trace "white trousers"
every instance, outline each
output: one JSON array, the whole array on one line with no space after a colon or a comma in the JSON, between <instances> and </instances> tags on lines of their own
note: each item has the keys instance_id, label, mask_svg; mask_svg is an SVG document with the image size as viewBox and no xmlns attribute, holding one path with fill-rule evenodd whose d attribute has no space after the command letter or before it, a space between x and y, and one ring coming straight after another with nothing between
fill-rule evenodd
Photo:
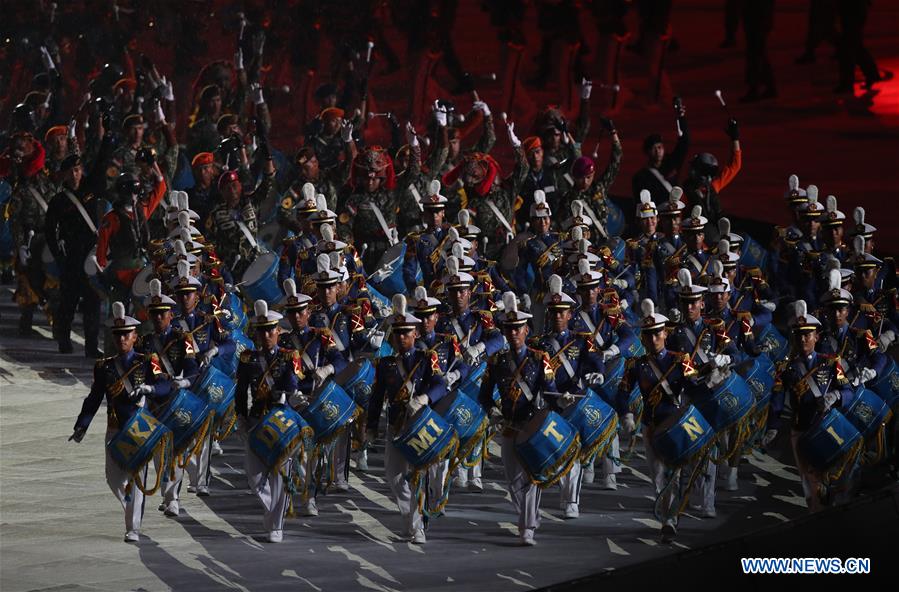
<instances>
[{"instance_id":1,"label":"white trousers","mask_svg":"<svg viewBox=\"0 0 899 592\"><path fill-rule=\"evenodd\" d=\"M288 458L277 468L269 470L254 452L250 449L248 441L246 445L245 468L249 486L256 494L264 508L263 523L265 531L283 530L285 514L289 504L289 498L281 472L289 476L293 458ZM259 421L250 419L254 423Z\"/></svg>"},{"instance_id":2,"label":"white trousers","mask_svg":"<svg viewBox=\"0 0 899 592\"><path fill-rule=\"evenodd\" d=\"M168 474L164 477L163 492L164 503L168 504L172 501L179 500L184 474L188 474L190 484L196 487L201 486L208 487L209 479L209 462L211 451L211 434L208 434L198 454L192 455L185 468L174 466L174 479L170 479Z\"/></svg>"},{"instance_id":3,"label":"white trousers","mask_svg":"<svg viewBox=\"0 0 899 592\"><path fill-rule=\"evenodd\" d=\"M106 451L105 470L106 481L112 492L119 501L124 511L126 532L131 531L140 532L144 510L145 496L136 485L128 472L124 471L113 459L107 447ZM118 429L107 429L105 440L107 444L118 434ZM143 476L145 483L148 471L145 467Z\"/></svg>"},{"instance_id":4,"label":"white trousers","mask_svg":"<svg viewBox=\"0 0 899 592\"><path fill-rule=\"evenodd\" d=\"M565 476L560 479L559 484L561 492L560 503L563 510L569 504L579 504L579 499L582 482L583 469L580 461L575 461L570 471Z\"/></svg>"},{"instance_id":5,"label":"white trousers","mask_svg":"<svg viewBox=\"0 0 899 592\"><path fill-rule=\"evenodd\" d=\"M602 475L605 476L616 474L621 472L620 460L621 456L620 451L620 443L619 436L616 434L613 439L612 444L609 450L602 458ZM619 463L616 464L611 458L612 457L619 459ZM594 461L590 461L592 466Z\"/></svg>"},{"instance_id":6,"label":"white trousers","mask_svg":"<svg viewBox=\"0 0 899 592\"><path fill-rule=\"evenodd\" d=\"M445 492L444 486L444 482L449 471L449 460L445 460L431 466L428 471L428 501L430 510L435 511L438 504Z\"/></svg>"},{"instance_id":7,"label":"white trousers","mask_svg":"<svg viewBox=\"0 0 899 592\"><path fill-rule=\"evenodd\" d=\"M542 491L538 486L532 483L528 474L521 464L515 451L514 438L510 437L501 437L501 457L503 462L512 504L518 515L518 529L521 534L527 529L536 530L540 524L539 507Z\"/></svg>"},{"instance_id":8,"label":"white trousers","mask_svg":"<svg viewBox=\"0 0 899 592\"><path fill-rule=\"evenodd\" d=\"M423 528L423 520L417 506L418 500L414 496L409 483L405 478L412 468L400 451L392 443L395 436L394 430L391 426L387 431L385 453L385 475L397 504L401 517L403 530L402 535L409 538L418 530Z\"/></svg>"}]
</instances>

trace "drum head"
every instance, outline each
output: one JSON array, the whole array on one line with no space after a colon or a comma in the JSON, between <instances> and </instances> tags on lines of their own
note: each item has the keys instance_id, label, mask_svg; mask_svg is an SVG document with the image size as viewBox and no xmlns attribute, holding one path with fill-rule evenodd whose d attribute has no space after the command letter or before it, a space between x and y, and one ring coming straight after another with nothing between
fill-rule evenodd
<instances>
[{"instance_id":1,"label":"drum head","mask_svg":"<svg viewBox=\"0 0 899 592\"><path fill-rule=\"evenodd\" d=\"M449 392L433 405L433 409L442 416L452 407L458 395L458 390L454 390Z\"/></svg>"},{"instance_id":2,"label":"drum head","mask_svg":"<svg viewBox=\"0 0 899 592\"><path fill-rule=\"evenodd\" d=\"M272 248L279 244L286 233L282 227L276 220L263 225L259 231L258 236L258 241L266 245L267 247Z\"/></svg>"},{"instance_id":3,"label":"drum head","mask_svg":"<svg viewBox=\"0 0 899 592\"><path fill-rule=\"evenodd\" d=\"M674 413L669 416L658 425L653 428L654 434L660 434L665 432L674 425L679 422L680 418L686 414L691 406L687 405L682 407L681 407Z\"/></svg>"},{"instance_id":4,"label":"drum head","mask_svg":"<svg viewBox=\"0 0 899 592\"><path fill-rule=\"evenodd\" d=\"M526 422L521 430L515 433L515 444L520 444L529 440L532 435L538 431L543 424L546 417L549 413L549 409L543 409L537 411L530 420Z\"/></svg>"},{"instance_id":5,"label":"drum head","mask_svg":"<svg viewBox=\"0 0 899 592\"><path fill-rule=\"evenodd\" d=\"M249 266L244 273L241 279L242 283L254 283L266 275L274 263L277 259L277 255L272 252L269 252L258 255L256 258Z\"/></svg>"},{"instance_id":6,"label":"drum head","mask_svg":"<svg viewBox=\"0 0 899 592\"><path fill-rule=\"evenodd\" d=\"M377 267L378 270L387 268L394 269L402 262L405 250L405 245L403 242L399 242L386 250L379 260Z\"/></svg>"},{"instance_id":7,"label":"drum head","mask_svg":"<svg viewBox=\"0 0 899 592\"><path fill-rule=\"evenodd\" d=\"M150 281L152 280L154 271L152 266L147 266L140 271L135 278L132 287L132 296L139 298L144 298L150 296L149 285Z\"/></svg>"},{"instance_id":8,"label":"drum head","mask_svg":"<svg viewBox=\"0 0 899 592\"><path fill-rule=\"evenodd\" d=\"M360 369L367 363L372 363L365 359L357 359L347 365L341 372L334 376L334 382L342 386L343 386L357 375Z\"/></svg>"}]
</instances>

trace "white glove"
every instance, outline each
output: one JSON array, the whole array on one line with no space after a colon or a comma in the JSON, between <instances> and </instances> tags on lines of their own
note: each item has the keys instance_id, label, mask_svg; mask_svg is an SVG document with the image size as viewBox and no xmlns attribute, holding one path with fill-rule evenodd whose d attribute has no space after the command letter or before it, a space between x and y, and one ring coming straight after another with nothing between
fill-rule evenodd
<instances>
[{"instance_id":1,"label":"white glove","mask_svg":"<svg viewBox=\"0 0 899 592\"><path fill-rule=\"evenodd\" d=\"M239 47L237 51L234 55L234 60L235 66L237 70L243 70L244 68L242 48Z\"/></svg>"},{"instance_id":2,"label":"white glove","mask_svg":"<svg viewBox=\"0 0 899 592\"><path fill-rule=\"evenodd\" d=\"M447 125L448 117L447 111L435 100L434 107L435 118L437 122L440 127L444 127Z\"/></svg>"},{"instance_id":3,"label":"white glove","mask_svg":"<svg viewBox=\"0 0 899 592\"><path fill-rule=\"evenodd\" d=\"M165 124L166 122L165 114L163 109L161 103L157 104L156 115L157 121L161 124Z\"/></svg>"},{"instance_id":4,"label":"white glove","mask_svg":"<svg viewBox=\"0 0 899 592\"><path fill-rule=\"evenodd\" d=\"M326 379L334 373L334 366L331 364L329 364L324 366L316 368L314 372L315 374L315 381L317 385L324 383Z\"/></svg>"},{"instance_id":5,"label":"white glove","mask_svg":"<svg viewBox=\"0 0 899 592\"><path fill-rule=\"evenodd\" d=\"M774 312L776 308L776 303L773 302L768 300L763 300L758 303L762 306L762 307L772 312Z\"/></svg>"},{"instance_id":6,"label":"white glove","mask_svg":"<svg viewBox=\"0 0 899 592\"><path fill-rule=\"evenodd\" d=\"M352 140L353 126L352 121L344 120L341 125L340 133L341 139L344 143L348 143Z\"/></svg>"},{"instance_id":7,"label":"white glove","mask_svg":"<svg viewBox=\"0 0 899 592\"><path fill-rule=\"evenodd\" d=\"M565 409L572 405L576 401L574 394L568 392L564 392L557 400L558 404L561 409Z\"/></svg>"},{"instance_id":8,"label":"white glove","mask_svg":"<svg viewBox=\"0 0 899 592\"><path fill-rule=\"evenodd\" d=\"M589 373L584 376L585 380L590 387L597 387L601 386L604 382L604 377L602 373L595 372L597 373Z\"/></svg>"},{"instance_id":9,"label":"white glove","mask_svg":"<svg viewBox=\"0 0 899 592\"><path fill-rule=\"evenodd\" d=\"M830 409L840 398L838 391L829 391L823 396L825 408L825 411Z\"/></svg>"},{"instance_id":10,"label":"white glove","mask_svg":"<svg viewBox=\"0 0 899 592\"><path fill-rule=\"evenodd\" d=\"M96 255L91 255L90 258L96 268L98 274L99 273L103 273L105 269L105 267L101 266L98 261Z\"/></svg>"},{"instance_id":11,"label":"white glove","mask_svg":"<svg viewBox=\"0 0 899 592\"><path fill-rule=\"evenodd\" d=\"M236 291L234 285L229 283L227 283L223 285L223 290L227 293L233 293Z\"/></svg>"},{"instance_id":12,"label":"white glove","mask_svg":"<svg viewBox=\"0 0 899 592\"><path fill-rule=\"evenodd\" d=\"M140 384L134 391L135 396L144 396L155 393L155 388L153 385L145 384Z\"/></svg>"},{"instance_id":13,"label":"white glove","mask_svg":"<svg viewBox=\"0 0 899 592\"><path fill-rule=\"evenodd\" d=\"M292 393L288 399L288 404L293 408L297 410L301 410L307 408L310 402L308 397L300 390L297 390Z\"/></svg>"},{"instance_id":14,"label":"white glove","mask_svg":"<svg viewBox=\"0 0 899 592\"><path fill-rule=\"evenodd\" d=\"M502 412L499 408L494 406L490 408L489 415L489 420L492 425L496 425L502 422L503 418Z\"/></svg>"},{"instance_id":15,"label":"white glove","mask_svg":"<svg viewBox=\"0 0 899 592\"><path fill-rule=\"evenodd\" d=\"M375 330L369 336L368 340L370 345L374 348L380 348L383 342L385 335L385 331Z\"/></svg>"},{"instance_id":16,"label":"white glove","mask_svg":"<svg viewBox=\"0 0 899 592\"><path fill-rule=\"evenodd\" d=\"M252 98L254 105L258 106L265 103L264 97L263 90L260 84L256 83L253 83L250 88Z\"/></svg>"},{"instance_id":17,"label":"white glove","mask_svg":"<svg viewBox=\"0 0 899 592\"><path fill-rule=\"evenodd\" d=\"M581 85L581 99L586 100L590 98L593 84L592 81L583 77Z\"/></svg>"},{"instance_id":18,"label":"white glove","mask_svg":"<svg viewBox=\"0 0 899 592\"><path fill-rule=\"evenodd\" d=\"M778 430L774 429L768 429L762 439L761 443L763 447L769 447L773 442L778 434Z\"/></svg>"},{"instance_id":19,"label":"white glove","mask_svg":"<svg viewBox=\"0 0 899 592\"><path fill-rule=\"evenodd\" d=\"M200 356L199 361L201 365L208 365L212 360L218 352L218 346L213 346L204 352Z\"/></svg>"},{"instance_id":20,"label":"white glove","mask_svg":"<svg viewBox=\"0 0 899 592\"><path fill-rule=\"evenodd\" d=\"M482 111L484 117L491 117L491 112L488 106L485 102L481 101L475 101L473 105L474 109Z\"/></svg>"},{"instance_id":21,"label":"white glove","mask_svg":"<svg viewBox=\"0 0 899 592\"><path fill-rule=\"evenodd\" d=\"M731 357L726 354L717 354L711 359L715 367L721 368L728 365L731 361Z\"/></svg>"},{"instance_id":22,"label":"white glove","mask_svg":"<svg viewBox=\"0 0 899 592\"><path fill-rule=\"evenodd\" d=\"M180 389L184 389L188 388L191 384L190 380L186 378L173 379L173 384L176 388Z\"/></svg>"},{"instance_id":23,"label":"white glove","mask_svg":"<svg viewBox=\"0 0 899 592\"><path fill-rule=\"evenodd\" d=\"M612 285L615 287L623 290L628 288L628 284L626 280L617 278L611 281Z\"/></svg>"},{"instance_id":24,"label":"white glove","mask_svg":"<svg viewBox=\"0 0 899 592\"><path fill-rule=\"evenodd\" d=\"M445 376L447 382L448 388L452 388L455 383L459 381L460 377L460 372L456 370L453 370L448 372Z\"/></svg>"},{"instance_id":25,"label":"white glove","mask_svg":"<svg viewBox=\"0 0 899 592\"><path fill-rule=\"evenodd\" d=\"M706 386L711 389L714 389L725 381L727 377L727 372L723 371L718 368L714 368L709 374L705 382Z\"/></svg>"},{"instance_id":26,"label":"white glove","mask_svg":"<svg viewBox=\"0 0 899 592\"><path fill-rule=\"evenodd\" d=\"M51 55L45 46L40 47L41 54L41 58L44 66L46 70L54 70L56 68Z\"/></svg>"},{"instance_id":27,"label":"white glove","mask_svg":"<svg viewBox=\"0 0 899 592\"><path fill-rule=\"evenodd\" d=\"M862 383L866 383L875 378L878 375L874 369L865 367L866 368L862 368L858 376L860 384Z\"/></svg>"},{"instance_id":28,"label":"white glove","mask_svg":"<svg viewBox=\"0 0 899 592\"><path fill-rule=\"evenodd\" d=\"M477 364L481 356L486 351L486 346L482 343L478 343L471 346L466 347L463 353L463 358L466 363L472 366Z\"/></svg>"},{"instance_id":29,"label":"white glove","mask_svg":"<svg viewBox=\"0 0 899 592\"><path fill-rule=\"evenodd\" d=\"M620 350L617 345L613 344L608 348L602 351L602 361L606 362L615 357L620 355Z\"/></svg>"},{"instance_id":30,"label":"white glove","mask_svg":"<svg viewBox=\"0 0 899 592\"><path fill-rule=\"evenodd\" d=\"M515 123L511 122L507 124L507 129L509 140L514 149L518 149L521 145L521 141L516 135L514 131Z\"/></svg>"},{"instance_id":31,"label":"white glove","mask_svg":"<svg viewBox=\"0 0 899 592\"><path fill-rule=\"evenodd\" d=\"M60 239L58 242L58 248L60 252L61 252L63 256L67 256L66 245L64 239Z\"/></svg>"},{"instance_id":32,"label":"white glove","mask_svg":"<svg viewBox=\"0 0 899 592\"><path fill-rule=\"evenodd\" d=\"M72 142L76 141L76 123L75 119L72 119L68 126L67 133L68 140Z\"/></svg>"},{"instance_id":33,"label":"white glove","mask_svg":"<svg viewBox=\"0 0 899 592\"><path fill-rule=\"evenodd\" d=\"M882 352L886 352L890 345L894 342L896 338L896 333L892 330L887 330L882 332L877 341L879 347Z\"/></svg>"},{"instance_id":34,"label":"white glove","mask_svg":"<svg viewBox=\"0 0 899 592\"><path fill-rule=\"evenodd\" d=\"M406 136L407 144L413 147L418 147L419 143L417 135L411 122L407 122L406 127Z\"/></svg>"},{"instance_id":35,"label":"white glove","mask_svg":"<svg viewBox=\"0 0 899 592\"><path fill-rule=\"evenodd\" d=\"M411 398L408 403L409 413L413 415L416 413L422 408L428 405L429 401L428 396L423 394Z\"/></svg>"},{"instance_id":36,"label":"white glove","mask_svg":"<svg viewBox=\"0 0 899 592\"><path fill-rule=\"evenodd\" d=\"M168 81L164 76L161 81L164 88L163 95L163 99L169 102L174 102L175 99L173 89L173 84L169 79Z\"/></svg>"},{"instance_id":37,"label":"white glove","mask_svg":"<svg viewBox=\"0 0 899 592\"><path fill-rule=\"evenodd\" d=\"M29 248L25 246L20 246L18 252L20 263L23 267L27 266L31 256Z\"/></svg>"},{"instance_id":38,"label":"white glove","mask_svg":"<svg viewBox=\"0 0 899 592\"><path fill-rule=\"evenodd\" d=\"M624 415L624 416L621 422L622 427L626 433L630 434L636 431L636 425L634 416L631 412Z\"/></svg>"}]
</instances>

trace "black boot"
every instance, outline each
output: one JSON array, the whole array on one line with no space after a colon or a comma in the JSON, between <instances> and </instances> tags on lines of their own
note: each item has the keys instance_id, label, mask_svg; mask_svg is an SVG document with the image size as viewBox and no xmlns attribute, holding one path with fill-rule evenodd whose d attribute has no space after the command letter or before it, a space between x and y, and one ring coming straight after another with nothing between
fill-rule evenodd
<instances>
[{"instance_id":1,"label":"black boot","mask_svg":"<svg viewBox=\"0 0 899 592\"><path fill-rule=\"evenodd\" d=\"M22 309L19 321L18 331L19 337L28 337L32 335L33 307L32 308Z\"/></svg>"}]
</instances>

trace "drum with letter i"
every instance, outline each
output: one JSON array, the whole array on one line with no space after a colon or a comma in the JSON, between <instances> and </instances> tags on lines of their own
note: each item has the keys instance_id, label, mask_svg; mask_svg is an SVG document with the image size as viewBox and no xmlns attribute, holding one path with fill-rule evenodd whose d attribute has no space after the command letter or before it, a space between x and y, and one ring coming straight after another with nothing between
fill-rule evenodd
<instances>
[{"instance_id":1,"label":"drum with letter i","mask_svg":"<svg viewBox=\"0 0 899 592\"><path fill-rule=\"evenodd\" d=\"M416 471L422 471L434 464L456 455L460 443L453 427L429 406L424 406L407 421L402 432L395 437L392 443Z\"/></svg>"},{"instance_id":2,"label":"drum with letter i","mask_svg":"<svg viewBox=\"0 0 899 592\"><path fill-rule=\"evenodd\" d=\"M580 436L581 448L580 458L582 462L587 462L596 456L602 457L612 443L617 432L618 424L618 417L614 409L599 397L594 391L587 389L586 394L575 404L571 405L562 412L563 417L576 428Z\"/></svg>"},{"instance_id":3,"label":"drum with letter i","mask_svg":"<svg viewBox=\"0 0 899 592\"><path fill-rule=\"evenodd\" d=\"M362 412L350 396L335 382L330 380L314 392L314 399L301 413L302 417L306 420L313 430L316 443L321 444L329 442L352 420Z\"/></svg>"},{"instance_id":4,"label":"drum with letter i","mask_svg":"<svg viewBox=\"0 0 899 592\"><path fill-rule=\"evenodd\" d=\"M132 475L138 488L147 495L152 495L158 488L163 474L172 461L172 446L173 436L171 431L144 408L139 408L134 415L125 422L121 429L106 445L110 455L121 468ZM155 458L157 469L156 484L151 488L147 488L141 474Z\"/></svg>"},{"instance_id":5,"label":"drum with letter i","mask_svg":"<svg viewBox=\"0 0 899 592\"><path fill-rule=\"evenodd\" d=\"M488 421L487 416L482 407L474 400L460 391L449 393L434 404L434 410L442 416L454 429L459 439L459 449L457 457L463 464L468 457L483 444L487 433ZM478 455L478 463L480 460L480 455Z\"/></svg>"},{"instance_id":6,"label":"drum with letter i","mask_svg":"<svg viewBox=\"0 0 899 592\"><path fill-rule=\"evenodd\" d=\"M372 390L372 386L375 376L375 368L371 361L366 358L362 358L349 363L346 368L334 377L334 382L341 386L363 410L367 409Z\"/></svg>"},{"instance_id":7,"label":"drum with letter i","mask_svg":"<svg viewBox=\"0 0 899 592\"><path fill-rule=\"evenodd\" d=\"M202 444L205 440L213 418L211 414L212 408L207 400L186 389L179 389L167 406L164 412L160 414L159 420L172 431L173 439L174 453L181 467L185 466L192 455L199 453Z\"/></svg>"},{"instance_id":8,"label":"drum with letter i","mask_svg":"<svg viewBox=\"0 0 899 592\"><path fill-rule=\"evenodd\" d=\"M407 247L405 242L401 241L388 248L381 257L377 265L377 269L369 281L381 294L390 297L398 293L406 293L406 288L403 276L403 265ZM415 279L420 282L423 278L420 268Z\"/></svg>"},{"instance_id":9,"label":"drum with letter i","mask_svg":"<svg viewBox=\"0 0 899 592\"><path fill-rule=\"evenodd\" d=\"M271 303L277 302L283 296L277 281L277 272L279 261L278 256L272 252L259 254L246 270L241 279L241 288L247 301L252 302L261 299Z\"/></svg>"},{"instance_id":10,"label":"drum with letter i","mask_svg":"<svg viewBox=\"0 0 899 592\"><path fill-rule=\"evenodd\" d=\"M711 425L692 404L682 408L667 418L654 429L651 444L657 456L662 459L667 466L672 469L684 466L707 450L714 440L715 432Z\"/></svg>"},{"instance_id":11,"label":"drum with letter i","mask_svg":"<svg viewBox=\"0 0 899 592\"><path fill-rule=\"evenodd\" d=\"M234 406L236 385L234 381L213 365L209 365L196 387L196 392L208 402L214 414L215 438L220 441L225 439L230 432L236 420Z\"/></svg>"},{"instance_id":12,"label":"drum with letter i","mask_svg":"<svg viewBox=\"0 0 899 592\"><path fill-rule=\"evenodd\" d=\"M800 436L797 443L797 448L804 461L816 470L822 473L834 472L840 474L856 460L860 451L862 442L862 435L854 425L838 409L832 409Z\"/></svg>"},{"instance_id":13,"label":"drum with letter i","mask_svg":"<svg viewBox=\"0 0 899 592\"><path fill-rule=\"evenodd\" d=\"M277 470L285 460L296 452L306 438L310 438L313 434L312 429L298 413L288 406L276 406L269 411L263 419L251 429L248 435L248 442L250 450L258 457L269 470Z\"/></svg>"},{"instance_id":14,"label":"drum with letter i","mask_svg":"<svg viewBox=\"0 0 899 592\"><path fill-rule=\"evenodd\" d=\"M515 450L523 466L529 475L532 482L542 488L552 486L568 473L578 458L580 450L580 439L577 429L556 412L546 409L537 412L515 436Z\"/></svg>"}]
</instances>

